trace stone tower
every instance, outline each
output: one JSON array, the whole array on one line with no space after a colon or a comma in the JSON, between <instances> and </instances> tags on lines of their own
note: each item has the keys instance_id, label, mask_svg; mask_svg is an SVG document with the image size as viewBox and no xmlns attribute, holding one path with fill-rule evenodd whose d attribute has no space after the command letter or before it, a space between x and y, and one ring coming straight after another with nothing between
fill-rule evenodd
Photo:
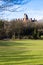
<instances>
[{"instance_id":1,"label":"stone tower","mask_svg":"<svg viewBox=\"0 0 43 65\"><path fill-rule=\"evenodd\" d=\"M23 21L26 22L27 22L28 18L28 16L25 12Z\"/></svg>"}]
</instances>

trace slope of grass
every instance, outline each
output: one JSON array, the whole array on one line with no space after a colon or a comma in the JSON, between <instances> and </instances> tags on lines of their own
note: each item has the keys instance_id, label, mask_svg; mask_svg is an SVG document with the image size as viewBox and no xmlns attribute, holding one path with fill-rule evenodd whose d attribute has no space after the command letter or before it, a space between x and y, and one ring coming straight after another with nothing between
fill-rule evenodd
<instances>
[{"instance_id":1,"label":"slope of grass","mask_svg":"<svg viewBox=\"0 0 43 65\"><path fill-rule=\"evenodd\" d=\"M0 41L0 65L43 65L43 40L18 40L16 41Z\"/></svg>"}]
</instances>

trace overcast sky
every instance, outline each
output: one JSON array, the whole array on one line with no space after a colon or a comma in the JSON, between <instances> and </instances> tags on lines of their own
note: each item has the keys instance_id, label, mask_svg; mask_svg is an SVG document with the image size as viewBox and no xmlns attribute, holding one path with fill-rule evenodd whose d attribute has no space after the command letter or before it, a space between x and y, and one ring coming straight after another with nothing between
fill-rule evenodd
<instances>
[{"instance_id":1,"label":"overcast sky","mask_svg":"<svg viewBox=\"0 0 43 65\"><path fill-rule=\"evenodd\" d=\"M4 19L9 20L17 18L23 18L24 13L27 13L28 17L30 18L43 19L43 0L0 0L0 19Z\"/></svg>"}]
</instances>

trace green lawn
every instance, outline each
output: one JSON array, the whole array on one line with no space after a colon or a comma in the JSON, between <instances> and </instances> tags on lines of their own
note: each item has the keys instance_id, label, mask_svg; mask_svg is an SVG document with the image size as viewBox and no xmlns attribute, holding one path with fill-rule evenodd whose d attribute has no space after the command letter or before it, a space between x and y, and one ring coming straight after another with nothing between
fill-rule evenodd
<instances>
[{"instance_id":1,"label":"green lawn","mask_svg":"<svg viewBox=\"0 0 43 65\"><path fill-rule=\"evenodd\" d=\"M15 41L0 41L0 65L43 65L43 40L17 40Z\"/></svg>"}]
</instances>

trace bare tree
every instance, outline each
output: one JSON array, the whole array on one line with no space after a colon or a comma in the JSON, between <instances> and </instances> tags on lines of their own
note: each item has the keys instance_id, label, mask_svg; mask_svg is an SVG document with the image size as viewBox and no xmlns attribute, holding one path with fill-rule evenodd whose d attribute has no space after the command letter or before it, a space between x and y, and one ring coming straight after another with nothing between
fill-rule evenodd
<instances>
[{"instance_id":1,"label":"bare tree","mask_svg":"<svg viewBox=\"0 0 43 65\"><path fill-rule=\"evenodd\" d=\"M32 0L0 0L0 2L4 2L0 5L0 12L5 10L8 11L14 12L18 10L19 7L20 9L20 6L25 4L31 1ZM13 8L15 9L12 9L13 6L17 5L18 6ZM9 9L10 6L11 9Z\"/></svg>"}]
</instances>

